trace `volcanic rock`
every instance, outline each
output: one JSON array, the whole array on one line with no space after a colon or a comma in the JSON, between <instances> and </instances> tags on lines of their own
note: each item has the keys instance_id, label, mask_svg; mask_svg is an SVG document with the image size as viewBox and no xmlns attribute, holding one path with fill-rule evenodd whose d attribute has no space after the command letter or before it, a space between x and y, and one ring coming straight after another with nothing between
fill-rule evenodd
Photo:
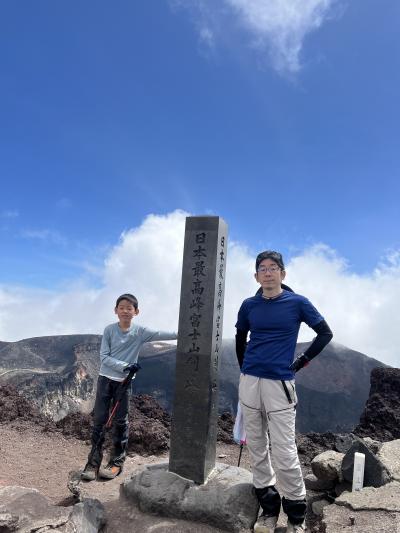
<instances>
[{"instance_id":1,"label":"volcanic rock","mask_svg":"<svg viewBox=\"0 0 400 533\"><path fill-rule=\"evenodd\" d=\"M386 484L391 480L391 476L386 466L382 462L369 448L361 439L357 439L345 455L342 462L342 471L343 477L347 482L352 482L354 465L354 456L355 452L363 453L365 456L364 487L380 487Z\"/></svg>"},{"instance_id":2,"label":"volcanic rock","mask_svg":"<svg viewBox=\"0 0 400 533\"><path fill-rule=\"evenodd\" d=\"M121 492L127 499L137 504L142 511L153 514L183 518L198 522L203 522L228 531L237 532L248 531L253 525L256 520L259 506L254 490L251 473L247 470L240 468L217 463L214 470L205 484L199 485L172 472L168 471L168 464L146 466L143 470L122 485Z\"/></svg>"},{"instance_id":3,"label":"volcanic rock","mask_svg":"<svg viewBox=\"0 0 400 533\"><path fill-rule=\"evenodd\" d=\"M13 486L0 489L0 531L7 533L15 531L25 532L54 530L64 533L79 531L87 533L97 533L105 524L105 513L102 505L98 500L88 499L72 507L59 507L52 504L49 499L42 495L35 489Z\"/></svg>"},{"instance_id":4,"label":"volcanic rock","mask_svg":"<svg viewBox=\"0 0 400 533\"><path fill-rule=\"evenodd\" d=\"M320 454L313 459L311 463L311 467L314 474L318 479L322 480L331 481L335 481L339 479L341 468L342 461L344 454L331 450L329 450Z\"/></svg>"},{"instance_id":5,"label":"volcanic rock","mask_svg":"<svg viewBox=\"0 0 400 533\"><path fill-rule=\"evenodd\" d=\"M297 434L296 438L298 453L301 458L303 464L307 466L310 465L314 457L327 450L336 450L337 452L336 445L337 435L329 432L327 433L316 433L312 432L305 434Z\"/></svg>"},{"instance_id":6,"label":"volcanic rock","mask_svg":"<svg viewBox=\"0 0 400 533\"><path fill-rule=\"evenodd\" d=\"M371 373L370 383L371 383L370 393L363 413L359 424L353 432L360 436L368 436L382 442L400 439L400 368L375 368Z\"/></svg>"},{"instance_id":7,"label":"volcanic rock","mask_svg":"<svg viewBox=\"0 0 400 533\"><path fill-rule=\"evenodd\" d=\"M0 386L0 423L5 423L10 422L19 418L39 421L44 421L45 417L41 415L39 409L30 401L24 396L20 394L15 387L8 385Z\"/></svg>"},{"instance_id":8,"label":"volcanic rock","mask_svg":"<svg viewBox=\"0 0 400 533\"><path fill-rule=\"evenodd\" d=\"M392 479L400 482L400 439L398 439L393 441L384 443L377 454L377 457L382 463L388 471Z\"/></svg>"},{"instance_id":9,"label":"volcanic rock","mask_svg":"<svg viewBox=\"0 0 400 533\"><path fill-rule=\"evenodd\" d=\"M307 474L304 478L304 482L307 490L318 491L325 491L330 490L334 488L336 479L321 479L317 478L314 474Z\"/></svg>"}]
</instances>

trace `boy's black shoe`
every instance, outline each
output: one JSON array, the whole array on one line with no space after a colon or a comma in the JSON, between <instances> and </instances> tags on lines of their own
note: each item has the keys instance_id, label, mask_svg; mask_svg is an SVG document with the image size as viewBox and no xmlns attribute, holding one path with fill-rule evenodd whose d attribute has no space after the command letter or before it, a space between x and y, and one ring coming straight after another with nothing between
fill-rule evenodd
<instances>
[{"instance_id":1,"label":"boy's black shoe","mask_svg":"<svg viewBox=\"0 0 400 533\"><path fill-rule=\"evenodd\" d=\"M100 467L99 472L99 477L106 479L113 479L119 475L122 471L122 467L121 466L117 466L111 463L109 463L104 467Z\"/></svg>"},{"instance_id":2,"label":"boy's black shoe","mask_svg":"<svg viewBox=\"0 0 400 533\"><path fill-rule=\"evenodd\" d=\"M98 471L98 467L92 465L88 463L87 463L84 469L81 474L81 479L88 481L92 481L96 479Z\"/></svg>"}]
</instances>

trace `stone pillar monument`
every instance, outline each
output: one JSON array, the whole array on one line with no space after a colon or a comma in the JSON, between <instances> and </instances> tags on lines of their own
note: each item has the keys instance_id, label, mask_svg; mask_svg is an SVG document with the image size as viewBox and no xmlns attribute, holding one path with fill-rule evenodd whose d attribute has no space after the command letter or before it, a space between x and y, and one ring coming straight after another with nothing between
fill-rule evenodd
<instances>
[{"instance_id":1,"label":"stone pillar monument","mask_svg":"<svg viewBox=\"0 0 400 533\"><path fill-rule=\"evenodd\" d=\"M176 367L176 382L170 450L169 471L200 484L204 483L208 475L215 465L218 407L218 371L222 340L223 309L227 242L227 226L222 218L214 216L188 217L186 221L182 275Z\"/></svg>"}]
</instances>

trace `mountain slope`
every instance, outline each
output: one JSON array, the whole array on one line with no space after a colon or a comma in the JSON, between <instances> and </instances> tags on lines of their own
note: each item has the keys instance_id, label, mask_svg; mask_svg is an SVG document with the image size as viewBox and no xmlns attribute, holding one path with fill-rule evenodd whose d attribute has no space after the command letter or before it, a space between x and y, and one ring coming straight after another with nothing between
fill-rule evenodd
<instances>
[{"instance_id":1,"label":"mountain slope","mask_svg":"<svg viewBox=\"0 0 400 533\"><path fill-rule=\"evenodd\" d=\"M97 335L71 335L33 338L13 343L0 343L0 384L9 383L18 387L46 414L57 420L74 411L89 412L93 405L99 362L98 354L101 336ZM369 393L371 369L385 365L360 353L335 343L330 343L316 359L296 376L297 390L299 399L298 414L298 428L299 432L316 431L350 431L358 422ZM171 410L174 392L176 346L163 342L144 345L140 355L141 369L134 384L135 393L152 394L166 409ZM226 340L223 344L223 352L220 365L220 389L219 410L235 413L237 405L237 391L239 375L233 340ZM298 352L303 351L308 344L298 344Z\"/></svg>"}]
</instances>

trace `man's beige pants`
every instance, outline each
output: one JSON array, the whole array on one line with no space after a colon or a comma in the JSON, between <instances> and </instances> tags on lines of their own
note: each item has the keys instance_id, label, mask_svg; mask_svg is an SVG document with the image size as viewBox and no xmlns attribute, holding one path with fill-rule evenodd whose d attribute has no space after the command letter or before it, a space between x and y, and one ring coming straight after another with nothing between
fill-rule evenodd
<instances>
[{"instance_id":1,"label":"man's beige pants","mask_svg":"<svg viewBox=\"0 0 400 533\"><path fill-rule=\"evenodd\" d=\"M253 483L256 488L262 488L275 485L278 478L280 493L286 498L292 500L300 500L305 498L306 493L296 447L295 436L295 421L297 400L294 381L285 381L286 389L281 381L267 379L241 374L239 388L239 397L243 413L247 444L251 459L253 475ZM269 451L269 441L271 445L273 468Z\"/></svg>"}]
</instances>

